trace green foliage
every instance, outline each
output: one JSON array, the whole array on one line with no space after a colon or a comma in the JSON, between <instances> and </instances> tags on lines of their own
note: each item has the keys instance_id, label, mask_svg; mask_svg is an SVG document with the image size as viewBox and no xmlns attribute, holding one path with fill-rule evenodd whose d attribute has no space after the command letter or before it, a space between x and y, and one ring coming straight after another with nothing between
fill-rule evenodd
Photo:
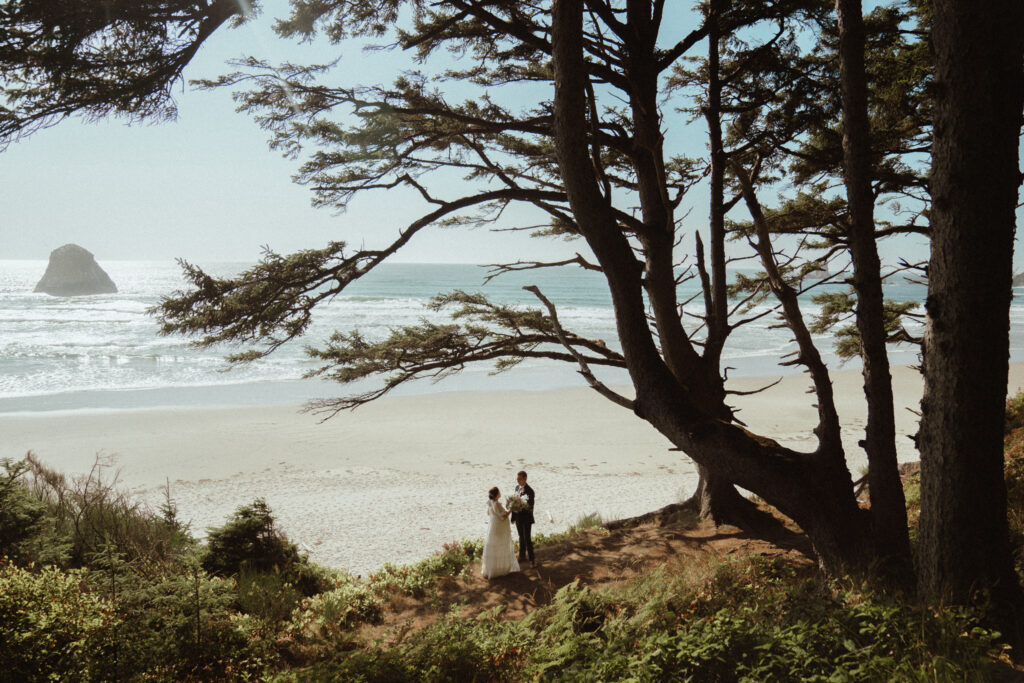
<instances>
[{"instance_id":1,"label":"green foliage","mask_svg":"<svg viewBox=\"0 0 1024 683\"><path fill-rule=\"evenodd\" d=\"M504 623L498 618L499 608L473 619L463 619L458 616L459 608L455 608L437 623L421 630L409 633L398 631L393 648L378 644L348 653L345 657L314 666L306 670L289 674L288 679L302 681L340 680L349 681L515 681L524 679L516 664L529 646L528 633Z\"/></svg>"},{"instance_id":2,"label":"green foliage","mask_svg":"<svg viewBox=\"0 0 1024 683\"><path fill-rule=\"evenodd\" d=\"M236 577L237 592L236 601L242 612L253 615L268 622L275 623L287 620L303 597L279 571L268 572L250 569L243 565Z\"/></svg>"},{"instance_id":3,"label":"green foliage","mask_svg":"<svg viewBox=\"0 0 1024 683\"><path fill-rule=\"evenodd\" d=\"M385 603L381 595L368 588L363 582L350 578L346 580L339 580L336 587L312 597L303 599L291 615L291 628L303 631L309 631L319 634L338 636L348 629L360 623L376 623L383 613Z\"/></svg>"},{"instance_id":4,"label":"green foliage","mask_svg":"<svg viewBox=\"0 0 1024 683\"><path fill-rule=\"evenodd\" d=\"M52 549L61 549L61 564L78 567L90 566L96 556L105 555L110 548L135 566L135 571L158 575L172 566L180 554L191 548L193 541L181 526L168 521L165 515L155 513L119 489L116 476L106 477L104 464L99 457L88 474L70 478L46 467L30 453L26 459L31 477L27 485L33 497L47 507L48 543L53 543Z\"/></svg>"},{"instance_id":5,"label":"green foliage","mask_svg":"<svg viewBox=\"0 0 1024 683\"><path fill-rule=\"evenodd\" d=\"M565 541L575 535L588 530L594 530L600 533L606 534L609 532L603 526L603 521L600 515L596 513L592 513L582 516L573 524L568 527L565 531L549 533L538 533L533 536L534 546L537 548L552 545L556 545Z\"/></svg>"},{"instance_id":6,"label":"green foliage","mask_svg":"<svg viewBox=\"0 0 1024 683\"><path fill-rule=\"evenodd\" d=\"M842 325L842 322L851 320L855 314L856 304L856 296L852 289L845 292L831 292L819 294L812 297L813 302L821 306L821 311L809 328L811 332L818 334L833 332L836 338L836 353L843 360L861 355L862 351L859 332L856 324ZM912 316L919 305L915 302L898 302L886 299L883 303L884 329L889 343L918 341L910 336L904 325L904 318Z\"/></svg>"},{"instance_id":7,"label":"green foliage","mask_svg":"<svg viewBox=\"0 0 1024 683\"><path fill-rule=\"evenodd\" d=\"M273 656L250 643L245 633L236 627L234 608L238 600L234 582L206 575L193 560L191 567L157 580L147 579L129 571L121 574L114 598L122 618L105 659L106 679L126 678L126 672L148 672L155 678L224 678L228 672L258 672ZM89 581L99 590L109 590L109 572L93 571Z\"/></svg>"},{"instance_id":8,"label":"green foliage","mask_svg":"<svg viewBox=\"0 0 1024 683\"><path fill-rule=\"evenodd\" d=\"M53 2L49 0L8 0L0 10L0 79L5 85L0 97L0 149L13 139L55 123L76 112L90 119L116 113L132 120L173 118L176 111L171 95L174 83L204 41L221 25L243 11L239 2L196 3L191 0L140 0L136 2Z\"/></svg>"},{"instance_id":9,"label":"green foliage","mask_svg":"<svg viewBox=\"0 0 1024 683\"><path fill-rule=\"evenodd\" d=\"M15 566L4 559L0 561L0 660L3 664L0 676L12 681L57 680L88 680L93 677L118 617L115 606L109 599L86 588L87 578L84 570L73 570L66 573L55 567L45 567L35 571Z\"/></svg>"},{"instance_id":10,"label":"green foliage","mask_svg":"<svg viewBox=\"0 0 1024 683\"><path fill-rule=\"evenodd\" d=\"M569 526L568 533L573 534L592 529L603 529L604 521L600 514L595 512L581 516L576 522Z\"/></svg>"},{"instance_id":11,"label":"green foliage","mask_svg":"<svg viewBox=\"0 0 1024 683\"><path fill-rule=\"evenodd\" d=\"M448 313L452 322L436 323L428 321L393 329L386 338L371 341L358 331L335 332L323 348L307 348L308 356L324 364L307 376L322 376L340 383L347 383L373 376L387 376L381 388L358 395L329 402L338 409L351 408L381 397L397 386L420 377L440 378L460 372L468 363L493 361L495 374L510 369L526 358L543 358L575 361L574 357L564 351L551 318L538 309L492 303L482 294L456 290L434 296L427 306L428 311ZM589 363L597 365L623 366L622 357L602 344L570 333L564 337Z\"/></svg>"},{"instance_id":12,"label":"green foliage","mask_svg":"<svg viewBox=\"0 0 1024 683\"><path fill-rule=\"evenodd\" d=\"M4 471L0 476L0 556L7 556L11 562L26 564L32 562L60 562L67 550L67 544L54 533L52 519L45 504L31 493L22 480L30 467L27 461L12 462L4 458L0 463Z\"/></svg>"},{"instance_id":13,"label":"green foliage","mask_svg":"<svg viewBox=\"0 0 1024 683\"><path fill-rule=\"evenodd\" d=\"M434 579L439 576L457 576L463 574L468 570L470 563L482 556L483 540L465 540L461 542L445 543L442 550L413 565L399 566L387 563L379 570L370 574L367 581L370 590L381 596L394 592L419 597L427 594L434 589Z\"/></svg>"},{"instance_id":14,"label":"green foliage","mask_svg":"<svg viewBox=\"0 0 1024 683\"><path fill-rule=\"evenodd\" d=\"M261 590L259 581L253 577L254 572L280 577L281 585L293 586L303 595L313 595L327 588L324 574L309 562L275 525L273 514L264 499L256 499L252 504L240 506L223 527L208 529L206 552L202 560L202 566L210 574L223 577L240 577L244 572L247 578L240 582L253 589L256 596Z\"/></svg>"},{"instance_id":15,"label":"green foliage","mask_svg":"<svg viewBox=\"0 0 1024 683\"><path fill-rule=\"evenodd\" d=\"M289 680L421 680L425 681L518 680L740 681L989 680L1007 671L995 634L980 628L976 615L966 609L930 610L830 586L814 576L802 577L785 564L758 557L731 559L695 573L673 574L663 569L616 590L596 591L575 582L561 589L552 601L518 622L500 621L500 608L470 620L457 617L458 609L418 632L398 629L385 638L361 648L326 654L327 660L289 675Z\"/></svg>"},{"instance_id":16,"label":"green foliage","mask_svg":"<svg viewBox=\"0 0 1024 683\"><path fill-rule=\"evenodd\" d=\"M1004 430L1005 434L1009 435L1024 426L1024 392L1018 391L1017 394L1008 398L1006 403L1005 422Z\"/></svg>"},{"instance_id":17,"label":"green foliage","mask_svg":"<svg viewBox=\"0 0 1024 683\"><path fill-rule=\"evenodd\" d=\"M315 680L639 680L988 680L1005 671L997 635L982 628L975 612L960 608L931 609L824 582L814 571L801 573L782 561L757 557L667 566L615 589L597 590L576 583L563 587L550 602L520 621L503 620L500 608L469 619L460 618L461 603L425 629L395 628L379 641L361 641L359 625L379 623L393 602L407 598L436 600L437 577L465 577L483 550L479 540L446 544L439 552L411 566L386 565L365 579L308 564L274 526L270 510L262 500L240 508L224 526L210 531L215 553L183 549L157 574L138 570L145 565L110 542L91 555L88 568L65 571L53 566L33 570L0 561L0 659L18 679L107 680L211 680L236 679ZM1007 486L1011 501L1024 495L1023 439L1008 439ZM538 538L538 545L559 543L573 533L602 531L599 516L582 517L568 532ZM315 578L319 593L305 598L297 586L303 575ZM236 579L212 576L200 566L200 559L231 572ZM173 503L167 502L161 524L173 527Z\"/></svg>"}]
</instances>

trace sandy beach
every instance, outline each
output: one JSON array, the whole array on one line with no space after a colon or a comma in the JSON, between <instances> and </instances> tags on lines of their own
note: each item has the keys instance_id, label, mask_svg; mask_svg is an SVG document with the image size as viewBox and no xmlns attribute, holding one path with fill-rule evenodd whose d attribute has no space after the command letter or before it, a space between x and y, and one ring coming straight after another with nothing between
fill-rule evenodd
<instances>
[{"instance_id":1,"label":"sandy beach","mask_svg":"<svg viewBox=\"0 0 1024 683\"><path fill-rule=\"evenodd\" d=\"M201 535L207 526L221 525L238 506L263 496L271 506L282 529L318 562L364 573L386 562L407 563L431 554L447 541L484 535L486 490L494 485L511 490L516 470L526 469L538 497L537 532L558 532L587 513L596 512L608 519L636 515L680 500L691 492L696 481L694 465L634 415L582 387L538 392L445 392L421 396L388 398L324 422L295 405L0 414L0 458L19 459L30 449L47 465L67 473L87 473L98 454L126 488L156 506L168 481L181 516ZM750 429L801 450L813 450L816 417L806 375L789 375L767 392L733 400ZM866 460L856 443L863 435L865 412L859 371L841 371L833 377L850 468L856 479ZM899 457L904 462L919 457L908 436L915 431L922 382L915 370L894 368ZM762 386L776 378L738 378L728 386L741 392ZM1011 365L1010 391L1024 386L1024 365Z\"/></svg>"}]
</instances>

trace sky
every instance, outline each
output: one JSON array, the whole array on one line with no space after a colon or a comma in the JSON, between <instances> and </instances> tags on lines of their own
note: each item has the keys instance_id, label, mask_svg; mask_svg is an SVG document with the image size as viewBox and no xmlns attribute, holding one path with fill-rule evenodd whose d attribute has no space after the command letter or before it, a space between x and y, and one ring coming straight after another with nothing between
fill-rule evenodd
<instances>
[{"instance_id":1,"label":"sky","mask_svg":"<svg viewBox=\"0 0 1024 683\"><path fill-rule=\"evenodd\" d=\"M266 134L247 116L236 112L228 90L200 92L181 84L176 89L177 121L128 125L122 120L110 119L91 124L72 118L11 145L0 157L0 259L46 259L50 251L70 241L83 246L102 260L159 260L183 257L193 261L248 261L258 258L264 245L281 253L324 246L329 240L343 240L356 247L379 248L395 238L400 227L417 215L422 205L408 194L394 193L358 200L343 214L311 207L309 190L290 181L302 159L286 159L268 148ZM208 40L185 73L185 79L211 78L231 70L224 62L251 54L271 61L324 62L342 56L339 69L347 76L358 73L359 83L391 83L406 57L321 44L307 45L275 37L270 28L272 18L285 15L286 2L269 0L262 16L235 30L223 27ZM468 228L447 230L439 236L418 234L394 261L438 263L490 263L526 258L570 258L579 247L560 241L531 239L524 233L496 233Z\"/></svg>"},{"instance_id":2,"label":"sky","mask_svg":"<svg viewBox=\"0 0 1024 683\"><path fill-rule=\"evenodd\" d=\"M331 240L343 240L356 247L378 248L391 242L403 224L417 215L422 206L410 192L358 198L344 214L311 207L309 190L290 181L302 159L286 159L267 147L267 135L247 116L236 112L228 90L200 92L185 84L176 86L177 121L129 125L116 118L89 124L72 118L11 145L0 157L0 259L45 259L53 249L71 241L91 250L99 260L161 260L181 258L196 262L253 261L265 246L282 253L322 246ZM271 30L272 18L286 15L287 0L265 0L263 15L239 28L218 30L206 43L185 73L186 79L211 78L230 70L224 62L251 54L275 62L318 63L341 57L338 68L347 83L390 83L408 56L317 43L305 44L276 37ZM495 233L480 229L457 228L418 234L393 261L434 263L484 263L571 258L583 243L530 238L524 233ZM666 125L670 144L704 146L704 126ZM706 224L706 193L702 189L683 202L684 227ZM895 250L911 259L927 258L924 246L904 242ZM686 16L669 26L668 35L682 36L690 28ZM687 119L668 108L666 123ZM519 218L529 224L535 216Z\"/></svg>"}]
</instances>

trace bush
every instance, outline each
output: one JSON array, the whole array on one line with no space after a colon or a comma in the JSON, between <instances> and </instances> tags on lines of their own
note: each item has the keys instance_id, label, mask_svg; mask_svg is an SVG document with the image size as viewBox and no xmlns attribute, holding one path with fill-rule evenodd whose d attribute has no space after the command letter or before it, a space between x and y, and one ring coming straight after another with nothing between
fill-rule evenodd
<instances>
[{"instance_id":1,"label":"bush","mask_svg":"<svg viewBox=\"0 0 1024 683\"><path fill-rule=\"evenodd\" d=\"M996 634L981 628L976 613L960 608L933 610L848 591L836 591L816 577L801 578L784 563L749 557L710 567L707 577L697 579L657 572L618 592L599 593L574 584L563 588L549 607L538 610L525 621L535 633L522 677L537 675L547 680L656 680L675 679L701 681L823 680L988 680L1007 669L994 658L1000 655Z\"/></svg>"},{"instance_id":2,"label":"bush","mask_svg":"<svg viewBox=\"0 0 1024 683\"><path fill-rule=\"evenodd\" d=\"M224 577L238 577L244 570L251 577L253 573L274 574L306 596L314 595L329 587L328 576L320 569L309 562L275 525L275 521L270 508L263 499L256 499L252 504L240 506L224 526L208 529L207 550L202 560L202 567L211 574Z\"/></svg>"},{"instance_id":3,"label":"bush","mask_svg":"<svg viewBox=\"0 0 1024 683\"><path fill-rule=\"evenodd\" d=\"M243 566L236 577L237 589L237 603L241 610L271 623L281 622L287 620L303 596L277 571L268 572L254 571Z\"/></svg>"},{"instance_id":4,"label":"bush","mask_svg":"<svg viewBox=\"0 0 1024 683\"><path fill-rule=\"evenodd\" d=\"M460 682L480 681L498 682L524 680L516 663L529 644L520 628L499 621L496 611L486 613L475 619L461 619L456 608L438 622L418 631L408 633L401 631L395 635L395 647L383 647L378 644L348 653L336 661L320 664L304 671L290 672L288 676L275 680L302 681L428 681Z\"/></svg>"},{"instance_id":5,"label":"bush","mask_svg":"<svg viewBox=\"0 0 1024 683\"><path fill-rule=\"evenodd\" d=\"M101 653L108 642L117 617L114 604L104 596L88 590L85 572L76 569L66 573L55 567L44 567L38 571L17 567L3 560L0 564L0 660L3 664L2 678L14 681L55 680L86 680L93 678Z\"/></svg>"},{"instance_id":6,"label":"bush","mask_svg":"<svg viewBox=\"0 0 1024 683\"><path fill-rule=\"evenodd\" d=\"M15 462L5 459L0 461L3 471L0 475L0 556L7 556L10 561L25 564L36 562L54 563L63 560L68 550L67 544L54 533L52 519L48 514L47 506L32 494L22 481L31 466L25 461Z\"/></svg>"},{"instance_id":7,"label":"bush","mask_svg":"<svg viewBox=\"0 0 1024 683\"><path fill-rule=\"evenodd\" d=\"M298 630L305 630L317 636L336 636L345 630L362 622L374 623L382 616L384 605L383 599L357 580L340 582L336 588L303 600L291 616L292 626Z\"/></svg>"},{"instance_id":8,"label":"bush","mask_svg":"<svg viewBox=\"0 0 1024 683\"><path fill-rule=\"evenodd\" d=\"M153 579L134 573L130 566L115 558L108 567L88 572L88 581L95 591L103 591L115 606L120 616L109 636L102 662L96 667L99 680L118 680L145 676L161 680L220 679L243 673L258 674L274 656L250 642L250 632L236 628L234 607L237 599L235 582L207 575L194 559L185 560L180 572Z\"/></svg>"},{"instance_id":9,"label":"bush","mask_svg":"<svg viewBox=\"0 0 1024 683\"><path fill-rule=\"evenodd\" d=\"M109 547L134 565L136 571L156 576L172 568L180 553L190 548L194 541L177 525L172 524L118 488L116 472L111 478L104 475L106 466L98 456L88 475L69 478L46 467L30 453L26 458L31 478L28 488L34 498L46 505L54 537L68 549L61 563L73 567L88 567L98 556L106 553Z\"/></svg>"},{"instance_id":10,"label":"bush","mask_svg":"<svg viewBox=\"0 0 1024 683\"><path fill-rule=\"evenodd\" d=\"M1017 394L1007 399L1006 405L1004 430L1007 435L1020 428L1024 427L1024 392L1019 391Z\"/></svg>"}]
</instances>

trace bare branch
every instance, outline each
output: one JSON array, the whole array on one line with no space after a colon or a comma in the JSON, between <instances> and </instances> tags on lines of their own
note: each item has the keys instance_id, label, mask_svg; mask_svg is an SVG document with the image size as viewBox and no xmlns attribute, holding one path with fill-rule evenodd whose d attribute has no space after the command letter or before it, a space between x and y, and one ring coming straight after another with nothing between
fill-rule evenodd
<instances>
[{"instance_id":1,"label":"bare branch","mask_svg":"<svg viewBox=\"0 0 1024 683\"><path fill-rule=\"evenodd\" d=\"M587 270L601 272L602 270L600 266L593 264L577 253L576 257L562 261L556 262L518 261L511 264L487 264L483 266L491 269L484 280L485 284L495 278L506 273L536 269L565 266L574 264L578 265Z\"/></svg>"},{"instance_id":2,"label":"bare branch","mask_svg":"<svg viewBox=\"0 0 1024 683\"><path fill-rule=\"evenodd\" d=\"M763 392L779 384L783 379L781 376L780 378L758 389L746 391L732 390L726 390L726 395L744 396L755 395Z\"/></svg>"},{"instance_id":3,"label":"bare branch","mask_svg":"<svg viewBox=\"0 0 1024 683\"><path fill-rule=\"evenodd\" d=\"M580 367L580 373L598 393L620 406L633 410L634 402L611 390L594 376L587 363L586 359L580 354L575 349L569 342L558 321L555 307L541 292L536 286L527 286L522 289L531 292L543 302L548 310L550 319L556 334L561 342L576 359Z\"/></svg>"}]
</instances>

